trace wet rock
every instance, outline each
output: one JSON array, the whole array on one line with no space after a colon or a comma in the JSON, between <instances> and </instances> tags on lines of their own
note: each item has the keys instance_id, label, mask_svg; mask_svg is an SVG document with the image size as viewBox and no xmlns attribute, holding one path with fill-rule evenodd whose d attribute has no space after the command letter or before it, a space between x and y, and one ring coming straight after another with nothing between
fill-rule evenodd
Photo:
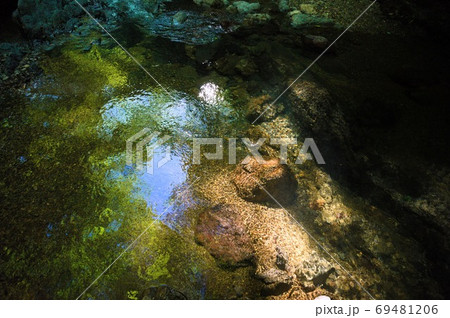
<instances>
[{"instance_id":1,"label":"wet rock","mask_svg":"<svg viewBox=\"0 0 450 318\"><path fill-rule=\"evenodd\" d=\"M332 268L328 270L327 271L320 274L315 277L314 277L312 281L315 286L318 287L325 285L326 285L327 280L331 274L335 273L336 272L335 268Z\"/></svg>"},{"instance_id":2,"label":"wet rock","mask_svg":"<svg viewBox=\"0 0 450 318\"><path fill-rule=\"evenodd\" d=\"M263 272L257 273L256 272L256 277L261 280L266 284L270 284L277 283L275 284L284 283L290 284L293 280L293 276L288 274L286 271L281 270L273 268L271 268Z\"/></svg>"},{"instance_id":3,"label":"wet rock","mask_svg":"<svg viewBox=\"0 0 450 318\"><path fill-rule=\"evenodd\" d=\"M243 266L247 265L252 261L254 253L251 243L250 236L247 234L245 225L236 207L231 205L219 205L211 209L200 214L196 227L196 231L195 235L197 242L204 246L208 252L220 262L227 266Z\"/></svg>"},{"instance_id":4,"label":"wet rock","mask_svg":"<svg viewBox=\"0 0 450 318\"><path fill-rule=\"evenodd\" d=\"M75 3L70 3L67 1L45 0L41 1L27 0L19 0L18 3L17 15L18 20L26 34L32 37L42 37L50 34L58 28L64 28L69 20L82 14L81 8Z\"/></svg>"},{"instance_id":5,"label":"wet rock","mask_svg":"<svg viewBox=\"0 0 450 318\"><path fill-rule=\"evenodd\" d=\"M329 43L328 39L322 36L308 35L307 35L303 38L303 42L309 47L315 49L326 49Z\"/></svg>"},{"instance_id":6,"label":"wet rock","mask_svg":"<svg viewBox=\"0 0 450 318\"><path fill-rule=\"evenodd\" d=\"M70 0L42 0L38 1L32 0L18 0L18 8L15 14L16 17L26 35L35 38L44 38L56 33L64 31L71 31L71 27L75 26L73 19L80 19L87 15L78 4ZM158 0L149 1L133 0L90 1L80 0L80 4L95 18L100 20L104 24L114 24L120 20L122 21L124 16L133 21L141 25L145 25L153 19L153 14L158 6Z\"/></svg>"},{"instance_id":7,"label":"wet rock","mask_svg":"<svg viewBox=\"0 0 450 318\"><path fill-rule=\"evenodd\" d=\"M239 62L241 58L236 55L232 54L230 55L224 56L217 60L214 65L217 71L222 74L227 75L235 75L237 70L236 66Z\"/></svg>"},{"instance_id":8,"label":"wet rock","mask_svg":"<svg viewBox=\"0 0 450 318\"><path fill-rule=\"evenodd\" d=\"M332 25L333 21L327 18L305 14L298 10L294 10L289 13L289 15L291 19L291 26L295 28L300 28L307 27L315 25Z\"/></svg>"},{"instance_id":9,"label":"wet rock","mask_svg":"<svg viewBox=\"0 0 450 318\"><path fill-rule=\"evenodd\" d=\"M195 54L196 52L195 46L194 45L190 45L186 44L185 47L185 52L188 57L193 60L197 59L196 58Z\"/></svg>"},{"instance_id":10,"label":"wet rock","mask_svg":"<svg viewBox=\"0 0 450 318\"><path fill-rule=\"evenodd\" d=\"M287 265L288 261L287 256L279 247L276 247L276 253L277 251L276 260L276 265L279 269L284 270L286 270Z\"/></svg>"},{"instance_id":11,"label":"wet rock","mask_svg":"<svg viewBox=\"0 0 450 318\"><path fill-rule=\"evenodd\" d=\"M271 21L271 17L269 14L259 13L253 13L247 15L243 22L243 26L246 27L256 26L266 24L270 21Z\"/></svg>"},{"instance_id":12,"label":"wet rock","mask_svg":"<svg viewBox=\"0 0 450 318\"><path fill-rule=\"evenodd\" d=\"M271 268L263 272L257 272L255 277L263 281L265 285L262 291L263 295L278 295L283 293L287 291L291 288L293 281L293 276L289 274L285 271L273 268Z\"/></svg>"},{"instance_id":13,"label":"wet rock","mask_svg":"<svg viewBox=\"0 0 450 318\"><path fill-rule=\"evenodd\" d=\"M214 43L209 45L196 46L195 49L195 59L198 64L204 64L204 63L213 59L217 51L217 45L214 45Z\"/></svg>"},{"instance_id":14,"label":"wet rock","mask_svg":"<svg viewBox=\"0 0 450 318\"><path fill-rule=\"evenodd\" d=\"M319 284L324 284L329 276L333 273L335 273L335 270L331 264L324 259L319 256L315 253L312 253L302 262L298 268L296 268L295 274L297 278L302 284L306 286L311 285L312 289L313 288L317 287L316 283Z\"/></svg>"},{"instance_id":15,"label":"wet rock","mask_svg":"<svg viewBox=\"0 0 450 318\"><path fill-rule=\"evenodd\" d=\"M239 72L241 74L245 76L249 76L257 72L257 70L258 70L256 65L252 60L245 58L243 58L239 60L235 67Z\"/></svg>"},{"instance_id":16,"label":"wet rock","mask_svg":"<svg viewBox=\"0 0 450 318\"><path fill-rule=\"evenodd\" d=\"M246 14L251 13L259 9L260 8L260 4L256 2L257 3L251 3L244 1L235 1L233 4L233 5L240 14Z\"/></svg>"},{"instance_id":17,"label":"wet rock","mask_svg":"<svg viewBox=\"0 0 450 318\"><path fill-rule=\"evenodd\" d=\"M200 6L207 7L213 7L215 8L222 7L224 3L220 0L194 0L194 3Z\"/></svg>"},{"instance_id":18,"label":"wet rock","mask_svg":"<svg viewBox=\"0 0 450 318\"><path fill-rule=\"evenodd\" d=\"M295 200L296 196L297 183L292 173L287 165L281 165L279 159L272 159L268 160L263 163L259 163L253 156L248 162L239 165L235 172L233 182L238 192L239 196L249 201L256 202L270 202L275 203L273 197L282 205L289 204Z\"/></svg>"},{"instance_id":19,"label":"wet rock","mask_svg":"<svg viewBox=\"0 0 450 318\"><path fill-rule=\"evenodd\" d=\"M339 171L340 174L353 177L358 175L357 166L353 155L352 144L353 140L350 131L347 119L340 105L335 101L327 90L316 83L311 81L304 80L293 85L288 96L288 103L287 107L292 111L294 122L303 135L313 138L327 166L328 171ZM316 208L320 208L319 204Z\"/></svg>"},{"instance_id":20,"label":"wet rock","mask_svg":"<svg viewBox=\"0 0 450 318\"><path fill-rule=\"evenodd\" d=\"M172 19L173 19L173 23L176 25L178 25L182 24L186 21L188 17L187 13L183 11L179 11L174 15Z\"/></svg>"},{"instance_id":21,"label":"wet rock","mask_svg":"<svg viewBox=\"0 0 450 318\"><path fill-rule=\"evenodd\" d=\"M263 95L249 99L247 104L246 117L248 121L252 122L257 119L260 121L267 121L274 120L276 116L284 111L284 108L282 104L276 104L269 106L272 98L268 95ZM255 137L259 137L256 134ZM266 136L269 138L271 136Z\"/></svg>"},{"instance_id":22,"label":"wet rock","mask_svg":"<svg viewBox=\"0 0 450 318\"><path fill-rule=\"evenodd\" d=\"M290 10L290 8L289 1L287 0L280 0L278 4L279 11L281 12L285 12Z\"/></svg>"},{"instance_id":23,"label":"wet rock","mask_svg":"<svg viewBox=\"0 0 450 318\"><path fill-rule=\"evenodd\" d=\"M223 21L213 14L204 14L197 11L185 11L187 15L186 19L184 19L184 15L178 15L179 22L175 22L174 19L175 14L172 12L162 12L157 15L147 23L148 27L144 29L140 28L139 32L143 31L143 34L152 34L153 36L157 35L163 38L168 39L173 42L178 42L190 45L202 45L213 44L220 36L222 34L229 31L227 27L221 25ZM178 23L182 21L182 24Z\"/></svg>"},{"instance_id":24,"label":"wet rock","mask_svg":"<svg viewBox=\"0 0 450 318\"><path fill-rule=\"evenodd\" d=\"M326 201L324 199L320 198L317 199L312 201L309 206L310 206L310 208L317 211L321 211L324 207L326 203Z\"/></svg>"},{"instance_id":25,"label":"wet rock","mask_svg":"<svg viewBox=\"0 0 450 318\"><path fill-rule=\"evenodd\" d=\"M292 86L289 96L289 100L292 111L302 130L313 133L315 137L327 136L330 138L339 140L343 142L349 139L349 133L347 125L342 112L329 93L326 89L313 82L307 81L300 81Z\"/></svg>"},{"instance_id":26,"label":"wet rock","mask_svg":"<svg viewBox=\"0 0 450 318\"><path fill-rule=\"evenodd\" d=\"M315 6L312 4L300 4L299 8L301 12L310 15L316 15L317 13Z\"/></svg>"}]
</instances>

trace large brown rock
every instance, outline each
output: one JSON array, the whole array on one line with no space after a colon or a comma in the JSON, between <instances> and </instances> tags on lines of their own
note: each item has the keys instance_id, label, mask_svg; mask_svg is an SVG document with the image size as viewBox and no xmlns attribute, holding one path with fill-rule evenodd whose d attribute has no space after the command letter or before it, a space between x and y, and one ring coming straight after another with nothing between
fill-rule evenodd
<instances>
[{"instance_id":1,"label":"large brown rock","mask_svg":"<svg viewBox=\"0 0 450 318\"><path fill-rule=\"evenodd\" d=\"M219 205L209 210L205 211L200 214L197 224L195 233L197 242L204 246L209 253L224 265L231 266L241 266L248 265L251 261L254 254L250 238L246 230L245 225L236 207L231 205Z\"/></svg>"},{"instance_id":2,"label":"large brown rock","mask_svg":"<svg viewBox=\"0 0 450 318\"><path fill-rule=\"evenodd\" d=\"M256 202L269 202L276 203L274 199L283 205L292 203L296 197L297 182L287 165L281 165L279 159L274 159L266 160L265 163L259 163L255 158L251 158L248 163L239 165L234 174L233 182L236 187L239 196L249 201Z\"/></svg>"}]
</instances>

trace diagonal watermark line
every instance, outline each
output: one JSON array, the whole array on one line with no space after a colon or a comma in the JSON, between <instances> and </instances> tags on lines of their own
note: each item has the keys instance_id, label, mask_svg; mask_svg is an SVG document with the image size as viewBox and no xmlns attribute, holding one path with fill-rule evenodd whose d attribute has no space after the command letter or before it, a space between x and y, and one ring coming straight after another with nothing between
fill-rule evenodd
<instances>
[{"instance_id":1,"label":"diagonal watermark line","mask_svg":"<svg viewBox=\"0 0 450 318\"><path fill-rule=\"evenodd\" d=\"M176 100L164 86L150 73L147 69L143 67L141 63L125 48L111 35L99 21L93 17L91 13L83 6L80 4L78 0L74 0L77 4L94 22L110 37L139 67L150 77L174 100Z\"/></svg>"},{"instance_id":2,"label":"diagonal watermark line","mask_svg":"<svg viewBox=\"0 0 450 318\"><path fill-rule=\"evenodd\" d=\"M170 205L156 218L151 223L133 242L129 244L125 250L121 252L119 256L108 266L105 269L101 274L96 277L94 281L75 299L78 300L96 283L113 265L141 238L151 227L155 222L159 220L164 216L166 211L172 206ZM189 190L200 178L201 177L197 177L194 181L190 183L188 187L183 191L185 191Z\"/></svg>"},{"instance_id":3,"label":"diagonal watermark line","mask_svg":"<svg viewBox=\"0 0 450 318\"><path fill-rule=\"evenodd\" d=\"M375 0L348 26L324 51L297 77L273 102L251 123L253 124L277 102L292 86L325 54L350 28L377 2L377 0Z\"/></svg>"},{"instance_id":4,"label":"diagonal watermark line","mask_svg":"<svg viewBox=\"0 0 450 318\"><path fill-rule=\"evenodd\" d=\"M288 217L289 217L296 222L307 235L319 246L328 256L332 258L337 265L366 293L372 300L376 300L375 299L369 291L347 270L345 268L315 237L300 223L275 199L261 184L258 180L250 176L261 188L264 191L269 195L274 202L276 202L279 207L284 210L284 211Z\"/></svg>"}]
</instances>

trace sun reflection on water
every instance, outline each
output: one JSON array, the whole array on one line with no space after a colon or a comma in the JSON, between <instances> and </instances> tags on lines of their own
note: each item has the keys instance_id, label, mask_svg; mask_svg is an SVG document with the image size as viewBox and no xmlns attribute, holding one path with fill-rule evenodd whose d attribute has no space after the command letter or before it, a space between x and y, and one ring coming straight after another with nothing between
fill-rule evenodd
<instances>
[{"instance_id":1,"label":"sun reflection on water","mask_svg":"<svg viewBox=\"0 0 450 318\"><path fill-rule=\"evenodd\" d=\"M200 87L200 91L198 95L198 98L203 101L209 104L215 105L223 102L224 100L223 91L217 84L210 82L204 84Z\"/></svg>"}]
</instances>

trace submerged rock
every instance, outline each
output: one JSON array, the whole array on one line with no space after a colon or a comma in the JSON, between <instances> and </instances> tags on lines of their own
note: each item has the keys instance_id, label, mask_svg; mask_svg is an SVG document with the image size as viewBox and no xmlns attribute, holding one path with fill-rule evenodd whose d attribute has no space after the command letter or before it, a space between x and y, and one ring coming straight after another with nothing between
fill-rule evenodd
<instances>
[{"instance_id":1,"label":"submerged rock","mask_svg":"<svg viewBox=\"0 0 450 318\"><path fill-rule=\"evenodd\" d=\"M236 55L232 54L231 55L227 55L222 57L215 62L215 67L218 72L222 74L232 76L230 75L235 75L237 70L236 66L239 62L240 61L240 57Z\"/></svg>"},{"instance_id":2,"label":"submerged rock","mask_svg":"<svg viewBox=\"0 0 450 318\"><path fill-rule=\"evenodd\" d=\"M272 19L270 15L269 14L261 13L251 13L253 14L248 14L245 18L243 22L243 26L247 27L258 26L266 24Z\"/></svg>"},{"instance_id":3,"label":"submerged rock","mask_svg":"<svg viewBox=\"0 0 450 318\"><path fill-rule=\"evenodd\" d=\"M201 213L198 219L195 236L197 241L206 248L209 253L218 260L228 266L244 266L249 264L253 257L254 253L251 243L251 239L246 230L245 225L238 211L236 206L228 205L218 205L212 209Z\"/></svg>"},{"instance_id":4,"label":"submerged rock","mask_svg":"<svg viewBox=\"0 0 450 318\"><path fill-rule=\"evenodd\" d=\"M279 269L273 268L271 268L263 272L259 273L256 274L256 277L261 280L266 284L280 284L282 283L287 284L291 284L293 280L293 276L288 274L287 272Z\"/></svg>"},{"instance_id":5,"label":"submerged rock","mask_svg":"<svg viewBox=\"0 0 450 318\"><path fill-rule=\"evenodd\" d=\"M203 45L212 43L222 34L227 31L221 26L220 21L217 17L201 14L200 12L188 11L180 11L175 13L176 12L163 12L159 14L152 20L148 21L148 26L144 31L170 40L173 42L181 42L190 45Z\"/></svg>"},{"instance_id":6,"label":"submerged rock","mask_svg":"<svg viewBox=\"0 0 450 318\"><path fill-rule=\"evenodd\" d=\"M325 285L329 277L333 274L337 275L335 268L326 260L313 252L309 254L297 268L295 271L295 275L300 282L305 285L312 285L311 287L314 289L321 285Z\"/></svg>"},{"instance_id":7,"label":"submerged rock","mask_svg":"<svg viewBox=\"0 0 450 318\"><path fill-rule=\"evenodd\" d=\"M329 42L328 39L322 36L308 35L306 35L303 40L304 43L308 46L314 49L326 49L328 45Z\"/></svg>"},{"instance_id":8,"label":"submerged rock","mask_svg":"<svg viewBox=\"0 0 450 318\"><path fill-rule=\"evenodd\" d=\"M166 285L162 285L158 286L153 286L146 289L142 292L142 299L145 300L186 300L187 296L182 292L175 289L170 286Z\"/></svg>"},{"instance_id":9,"label":"submerged rock","mask_svg":"<svg viewBox=\"0 0 450 318\"><path fill-rule=\"evenodd\" d=\"M306 136L310 136L316 144L327 165L328 171L346 171L342 174L351 175L358 175L351 148L353 142L346 116L345 116L342 108L334 99L331 95L328 90L314 82L304 80L296 83L291 87L291 91L288 96L288 103L287 107L292 111L293 119L299 130ZM320 210L325 206L321 201L320 201L311 205L313 209ZM326 158L331 158L334 160L327 160Z\"/></svg>"},{"instance_id":10,"label":"submerged rock","mask_svg":"<svg viewBox=\"0 0 450 318\"><path fill-rule=\"evenodd\" d=\"M247 163L239 165L235 172L233 182L240 196L246 200L256 202L270 202L275 203L273 197L282 205L292 203L296 196L297 183L292 173L287 165L281 165L279 159L272 159L268 160L263 163L259 163L253 156Z\"/></svg>"},{"instance_id":11,"label":"submerged rock","mask_svg":"<svg viewBox=\"0 0 450 318\"><path fill-rule=\"evenodd\" d=\"M293 283L294 277L285 271L275 268L271 268L263 272L256 273L256 277L265 283L264 289L263 287L262 292L265 295L278 295L283 293L289 290Z\"/></svg>"},{"instance_id":12,"label":"submerged rock","mask_svg":"<svg viewBox=\"0 0 450 318\"><path fill-rule=\"evenodd\" d=\"M300 4L299 8L301 12L302 12L309 15L316 15L317 13L317 11L314 5L312 4Z\"/></svg>"},{"instance_id":13,"label":"submerged rock","mask_svg":"<svg viewBox=\"0 0 450 318\"><path fill-rule=\"evenodd\" d=\"M240 73L245 76L249 76L253 74L258 71L258 69L256 65L253 61L246 58L243 58L239 60L235 67L239 72Z\"/></svg>"},{"instance_id":14,"label":"submerged rock","mask_svg":"<svg viewBox=\"0 0 450 318\"><path fill-rule=\"evenodd\" d=\"M312 281L315 286L319 287L323 285L326 285L327 280L331 274L335 273L336 271L334 267L327 270L327 271L320 274L315 277L314 277Z\"/></svg>"},{"instance_id":15,"label":"submerged rock","mask_svg":"<svg viewBox=\"0 0 450 318\"><path fill-rule=\"evenodd\" d=\"M246 117L251 123L255 120L268 121L275 120L276 116L283 112L284 108L282 104L276 104L270 105L271 97L268 95L263 95L251 98L250 99L247 104ZM263 134L259 130L254 137ZM268 134L266 138L271 138Z\"/></svg>"},{"instance_id":16,"label":"submerged rock","mask_svg":"<svg viewBox=\"0 0 450 318\"><path fill-rule=\"evenodd\" d=\"M311 132L318 137L326 135L333 139L337 139L341 141L348 140L349 136L348 127L342 112L327 90L315 83L310 81L300 81L291 86L291 91L288 97L292 111L302 130Z\"/></svg>"},{"instance_id":17,"label":"submerged rock","mask_svg":"<svg viewBox=\"0 0 450 318\"><path fill-rule=\"evenodd\" d=\"M277 251L276 260L276 266L281 270L286 270L288 262L288 259L286 254L278 247L276 247L276 253Z\"/></svg>"}]
</instances>

